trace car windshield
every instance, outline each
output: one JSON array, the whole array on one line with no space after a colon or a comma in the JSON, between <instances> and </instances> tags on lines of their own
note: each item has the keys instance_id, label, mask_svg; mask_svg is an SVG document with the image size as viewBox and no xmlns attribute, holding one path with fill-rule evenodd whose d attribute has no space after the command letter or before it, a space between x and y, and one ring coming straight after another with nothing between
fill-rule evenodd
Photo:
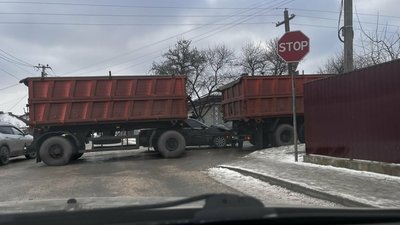
<instances>
[{"instance_id":1,"label":"car windshield","mask_svg":"<svg viewBox=\"0 0 400 225\"><path fill-rule=\"evenodd\" d=\"M335 208L400 208L400 119L400 30L399 1L338 0L334 1L302 0L199 0L195 1L173 0L62 0L54 1L20 0L16 1L0 1L0 74L0 224L2 212L65 210L68 200L81 208L110 207L163 202L203 195L220 193L254 197L267 207Z\"/></svg>"}]
</instances>

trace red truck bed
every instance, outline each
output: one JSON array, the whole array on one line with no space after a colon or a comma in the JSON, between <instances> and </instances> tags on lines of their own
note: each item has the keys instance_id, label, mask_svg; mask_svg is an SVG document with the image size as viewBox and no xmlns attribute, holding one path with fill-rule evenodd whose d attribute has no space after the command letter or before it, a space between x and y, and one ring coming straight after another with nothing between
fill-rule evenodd
<instances>
[{"instance_id":1,"label":"red truck bed","mask_svg":"<svg viewBox=\"0 0 400 225\"><path fill-rule=\"evenodd\" d=\"M222 103L224 118L226 121L238 120L259 119L269 117L291 115L292 113L291 86L291 76L245 76L221 88L223 98ZM324 76L316 75L295 75L296 83L296 99L297 113L303 114L303 84L306 82L322 78Z\"/></svg>"},{"instance_id":2,"label":"red truck bed","mask_svg":"<svg viewBox=\"0 0 400 225\"><path fill-rule=\"evenodd\" d=\"M64 77L26 78L23 82L28 86L29 92L29 98L28 100L30 125L34 126L47 125L80 125L91 124L94 122L107 122L165 120L178 120L187 118L187 99L185 86L187 78L180 76L117 76L109 77L105 76L103 77Z\"/></svg>"}]
</instances>

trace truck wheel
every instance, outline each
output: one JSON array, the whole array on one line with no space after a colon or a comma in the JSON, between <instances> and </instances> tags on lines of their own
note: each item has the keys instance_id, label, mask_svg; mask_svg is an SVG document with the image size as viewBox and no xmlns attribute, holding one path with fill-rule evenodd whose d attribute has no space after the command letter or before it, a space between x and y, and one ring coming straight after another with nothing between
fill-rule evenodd
<instances>
[{"instance_id":1,"label":"truck wheel","mask_svg":"<svg viewBox=\"0 0 400 225\"><path fill-rule=\"evenodd\" d=\"M153 139L153 144L152 145L153 149L155 152L159 152L158 146L157 143L156 138Z\"/></svg>"},{"instance_id":2,"label":"truck wheel","mask_svg":"<svg viewBox=\"0 0 400 225\"><path fill-rule=\"evenodd\" d=\"M50 166L59 166L68 164L71 158L73 150L73 146L71 142L65 138L60 136L54 136L56 137L51 137L44 141L40 148L39 153L40 157L43 161L46 164Z\"/></svg>"},{"instance_id":3,"label":"truck wheel","mask_svg":"<svg viewBox=\"0 0 400 225\"><path fill-rule=\"evenodd\" d=\"M298 134L298 138L300 142L301 143L305 143L305 129L304 124L302 124L299 129Z\"/></svg>"},{"instance_id":4,"label":"truck wheel","mask_svg":"<svg viewBox=\"0 0 400 225\"><path fill-rule=\"evenodd\" d=\"M293 140L294 136L293 128L291 125L287 124L280 124L276 129L273 135L274 143L277 146L282 146L289 145L293 144Z\"/></svg>"},{"instance_id":5,"label":"truck wheel","mask_svg":"<svg viewBox=\"0 0 400 225\"><path fill-rule=\"evenodd\" d=\"M258 140L257 136L254 134L252 135L250 139L250 143L254 146L260 141L262 141L262 146L263 148L267 148L270 147L269 142L269 140L268 133L264 133L262 140Z\"/></svg>"},{"instance_id":6,"label":"truck wheel","mask_svg":"<svg viewBox=\"0 0 400 225\"><path fill-rule=\"evenodd\" d=\"M221 148L225 147L227 143L226 138L222 136L217 136L219 137L215 137L213 140L213 143L215 147L220 148Z\"/></svg>"},{"instance_id":7,"label":"truck wheel","mask_svg":"<svg viewBox=\"0 0 400 225\"><path fill-rule=\"evenodd\" d=\"M36 152L30 152L32 153L25 154L26 159L35 159L36 157Z\"/></svg>"},{"instance_id":8,"label":"truck wheel","mask_svg":"<svg viewBox=\"0 0 400 225\"><path fill-rule=\"evenodd\" d=\"M80 158L84 153L76 153L78 154L73 154L71 158L71 160L76 160Z\"/></svg>"},{"instance_id":9,"label":"truck wheel","mask_svg":"<svg viewBox=\"0 0 400 225\"><path fill-rule=\"evenodd\" d=\"M238 148L243 148L243 140L238 140Z\"/></svg>"},{"instance_id":10,"label":"truck wheel","mask_svg":"<svg viewBox=\"0 0 400 225\"><path fill-rule=\"evenodd\" d=\"M8 147L4 146L3 145L0 149L0 165L7 165L9 163L10 153Z\"/></svg>"},{"instance_id":11,"label":"truck wheel","mask_svg":"<svg viewBox=\"0 0 400 225\"><path fill-rule=\"evenodd\" d=\"M186 144L184 137L178 132L173 130L169 130L161 134L161 135L158 140L158 150L164 158L175 158L181 156L185 150Z\"/></svg>"}]
</instances>

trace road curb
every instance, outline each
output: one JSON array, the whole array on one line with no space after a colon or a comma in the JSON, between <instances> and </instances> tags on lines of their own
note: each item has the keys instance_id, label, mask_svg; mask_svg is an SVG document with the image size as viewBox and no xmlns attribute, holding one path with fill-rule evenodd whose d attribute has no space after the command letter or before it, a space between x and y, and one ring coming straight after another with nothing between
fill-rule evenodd
<instances>
[{"instance_id":1,"label":"road curb","mask_svg":"<svg viewBox=\"0 0 400 225\"><path fill-rule=\"evenodd\" d=\"M361 207L376 208L376 206L371 205L352 200L344 197L331 194L300 185L283 180L273 177L258 173L248 170L231 166L224 165L218 167L231 170L240 173L243 175L250 176L258 179L268 183L274 185L280 186L289 190L307 195L316 198L332 202L348 207Z\"/></svg>"}]
</instances>

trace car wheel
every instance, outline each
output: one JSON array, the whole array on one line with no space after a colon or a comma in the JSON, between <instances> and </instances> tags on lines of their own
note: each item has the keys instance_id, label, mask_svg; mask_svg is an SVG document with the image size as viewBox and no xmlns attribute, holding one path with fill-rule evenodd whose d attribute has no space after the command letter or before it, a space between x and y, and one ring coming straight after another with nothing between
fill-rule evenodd
<instances>
[{"instance_id":1,"label":"car wheel","mask_svg":"<svg viewBox=\"0 0 400 225\"><path fill-rule=\"evenodd\" d=\"M186 146L186 142L183 136L178 132L173 130L169 130L161 134L159 138L158 139L158 150L163 157L168 158L174 158L178 157L182 155L184 151Z\"/></svg>"},{"instance_id":2,"label":"car wheel","mask_svg":"<svg viewBox=\"0 0 400 225\"><path fill-rule=\"evenodd\" d=\"M57 137L51 137L44 141L40 148L39 153L40 157L43 161L46 164L50 166L58 166L65 165L70 161L72 154L73 150L73 146L71 142L65 138L60 136L55 136Z\"/></svg>"},{"instance_id":3,"label":"car wheel","mask_svg":"<svg viewBox=\"0 0 400 225\"><path fill-rule=\"evenodd\" d=\"M37 154L35 153L37 152L31 152L27 154L25 154L25 157L28 159L35 159Z\"/></svg>"},{"instance_id":4,"label":"car wheel","mask_svg":"<svg viewBox=\"0 0 400 225\"><path fill-rule=\"evenodd\" d=\"M5 165L9 163L10 153L8 147L4 146L3 145L0 149L0 165Z\"/></svg>"},{"instance_id":5,"label":"car wheel","mask_svg":"<svg viewBox=\"0 0 400 225\"><path fill-rule=\"evenodd\" d=\"M225 147L227 143L226 138L222 136L217 136L219 137L215 137L213 141L214 146L218 148L222 148Z\"/></svg>"}]
</instances>

